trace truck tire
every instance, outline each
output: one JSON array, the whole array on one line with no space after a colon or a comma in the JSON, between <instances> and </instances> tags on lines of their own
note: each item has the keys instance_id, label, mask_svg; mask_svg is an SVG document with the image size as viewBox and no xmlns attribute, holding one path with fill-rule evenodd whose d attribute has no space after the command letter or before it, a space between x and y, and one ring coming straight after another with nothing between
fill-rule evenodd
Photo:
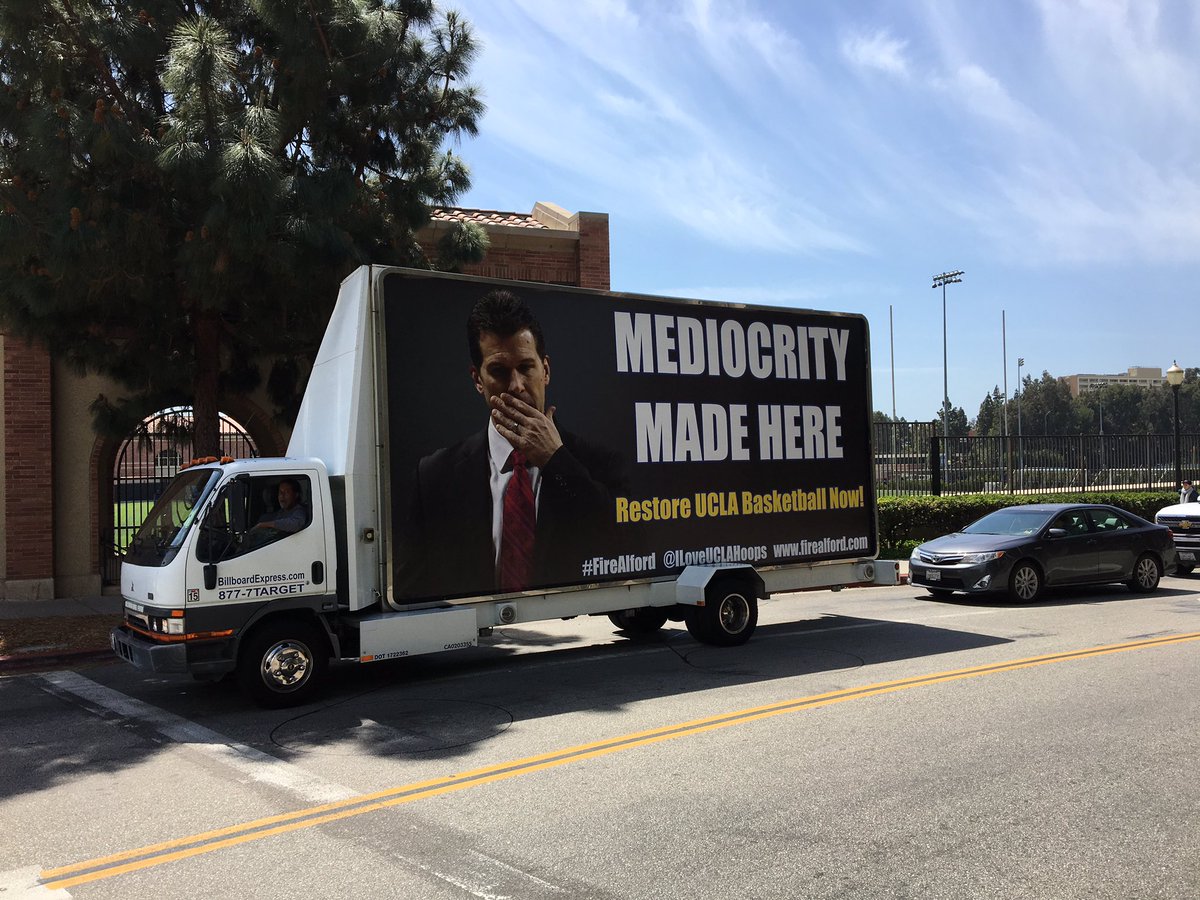
<instances>
[{"instance_id":1,"label":"truck tire","mask_svg":"<svg viewBox=\"0 0 1200 900\"><path fill-rule=\"evenodd\" d=\"M240 685L258 705L269 708L283 708L307 703L314 695L323 681L328 664L328 648L326 638L314 624L296 619L283 619L265 622L252 632L243 645L239 654L237 674Z\"/></svg>"},{"instance_id":2,"label":"truck tire","mask_svg":"<svg viewBox=\"0 0 1200 900\"><path fill-rule=\"evenodd\" d=\"M611 613L607 615L614 626L628 633L641 635L652 634L660 630L666 622L668 617L667 612L653 608L640 608Z\"/></svg>"},{"instance_id":3,"label":"truck tire","mask_svg":"<svg viewBox=\"0 0 1200 900\"><path fill-rule=\"evenodd\" d=\"M1187 576L1191 574L1195 566L1188 564L1177 564L1174 575L1179 576Z\"/></svg>"},{"instance_id":4,"label":"truck tire","mask_svg":"<svg viewBox=\"0 0 1200 900\"><path fill-rule=\"evenodd\" d=\"M707 585L704 606L689 608L685 620L689 633L700 642L716 646L738 646L748 641L756 627L758 614L757 595L744 580L721 579Z\"/></svg>"}]
</instances>

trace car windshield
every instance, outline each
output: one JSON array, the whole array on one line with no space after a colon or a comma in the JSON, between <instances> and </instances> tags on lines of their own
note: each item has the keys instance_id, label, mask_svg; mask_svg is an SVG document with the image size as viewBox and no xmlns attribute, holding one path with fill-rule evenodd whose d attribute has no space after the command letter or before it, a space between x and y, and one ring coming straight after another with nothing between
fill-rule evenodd
<instances>
[{"instance_id":1,"label":"car windshield","mask_svg":"<svg viewBox=\"0 0 1200 900\"><path fill-rule=\"evenodd\" d=\"M1047 511L1023 509L1004 509L992 513L965 527L962 532L970 534L987 534L1021 536L1034 534L1044 526L1050 515Z\"/></svg>"},{"instance_id":2,"label":"car windshield","mask_svg":"<svg viewBox=\"0 0 1200 900\"><path fill-rule=\"evenodd\" d=\"M135 565L161 566L170 560L183 542L199 508L209 491L220 477L220 472L213 469L196 469L182 472L169 484L144 521L128 547L124 559Z\"/></svg>"}]
</instances>

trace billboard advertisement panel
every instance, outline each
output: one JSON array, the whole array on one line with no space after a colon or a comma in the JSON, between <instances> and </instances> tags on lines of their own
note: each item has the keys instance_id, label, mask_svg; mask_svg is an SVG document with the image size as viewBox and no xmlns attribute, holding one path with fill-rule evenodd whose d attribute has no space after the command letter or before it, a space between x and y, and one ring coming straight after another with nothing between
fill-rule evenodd
<instances>
[{"instance_id":1,"label":"billboard advertisement panel","mask_svg":"<svg viewBox=\"0 0 1200 900\"><path fill-rule=\"evenodd\" d=\"M688 564L747 563L759 568L876 555L877 539L872 473L869 338L866 320L860 315L648 297L543 285L401 271L383 275L382 300L386 447L392 498L392 600L406 603L675 576Z\"/></svg>"}]
</instances>

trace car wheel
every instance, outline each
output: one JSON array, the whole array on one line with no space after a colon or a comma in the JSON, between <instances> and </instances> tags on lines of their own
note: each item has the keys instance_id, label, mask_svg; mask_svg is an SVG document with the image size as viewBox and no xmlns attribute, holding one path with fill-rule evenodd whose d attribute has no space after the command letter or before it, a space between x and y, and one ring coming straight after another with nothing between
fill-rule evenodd
<instances>
[{"instance_id":1,"label":"car wheel","mask_svg":"<svg viewBox=\"0 0 1200 900\"><path fill-rule=\"evenodd\" d=\"M929 594L936 598L942 599L950 597L954 593L953 590L944 588L936 588L928 587L926 589Z\"/></svg>"},{"instance_id":2,"label":"car wheel","mask_svg":"<svg viewBox=\"0 0 1200 900\"><path fill-rule=\"evenodd\" d=\"M1012 571L1009 582L1009 596L1012 601L1024 603L1033 603L1040 595L1043 587L1041 571L1030 561L1022 561L1017 564Z\"/></svg>"},{"instance_id":3,"label":"car wheel","mask_svg":"<svg viewBox=\"0 0 1200 900\"><path fill-rule=\"evenodd\" d=\"M1191 574L1195 566L1191 565L1177 564L1175 571L1176 576L1187 576Z\"/></svg>"},{"instance_id":4,"label":"car wheel","mask_svg":"<svg viewBox=\"0 0 1200 900\"><path fill-rule=\"evenodd\" d=\"M327 668L329 654L326 639L313 624L293 619L266 622L253 631L240 651L237 673L239 683L255 702L267 708L284 708L306 703L316 694Z\"/></svg>"},{"instance_id":5,"label":"car wheel","mask_svg":"<svg viewBox=\"0 0 1200 900\"><path fill-rule=\"evenodd\" d=\"M658 609L650 608L643 608L622 611L609 614L608 616L613 625L627 633L643 635L655 633L661 629L667 620L668 616L666 612Z\"/></svg>"},{"instance_id":6,"label":"car wheel","mask_svg":"<svg viewBox=\"0 0 1200 900\"><path fill-rule=\"evenodd\" d=\"M1132 576L1127 583L1129 588L1134 591L1150 593L1157 589L1161 576L1161 568L1157 559L1150 554L1143 554L1135 564Z\"/></svg>"}]
</instances>

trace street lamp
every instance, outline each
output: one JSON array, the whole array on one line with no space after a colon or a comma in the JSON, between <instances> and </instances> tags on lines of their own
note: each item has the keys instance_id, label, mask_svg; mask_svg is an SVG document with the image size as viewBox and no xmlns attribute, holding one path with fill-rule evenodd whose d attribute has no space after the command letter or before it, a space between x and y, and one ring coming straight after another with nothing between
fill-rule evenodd
<instances>
[{"instance_id":1,"label":"street lamp","mask_svg":"<svg viewBox=\"0 0 1200 900\"><path fill-rule=\"evenodd\" d=\"M931 287L935 289L941 286L943 295L943 358L944 380L944 392L942 416L943 420L943 438L948 440L948 414L949 408L948 385L947 346L946 310L946 285L950 283L959 283L964 272L959 271L941 273L933 277L933 283Z\"/></svg>"},{"instance_id":2,"label":"street lamp","mask_svg":"<svg viewBox=\"0 0 1200 900\"><path fill-rule=\"evenodd\" d=\"M1176 491L1180 490L1182 481L1180 435L1179 400L1180 387L1184 379L1184 370L1177 366L1177 362L1173 361L1173 365L1167 370L1166 378L1173 391L1174 399L1174 425L1175 459Z\"/></svg>"}]
</instances>

